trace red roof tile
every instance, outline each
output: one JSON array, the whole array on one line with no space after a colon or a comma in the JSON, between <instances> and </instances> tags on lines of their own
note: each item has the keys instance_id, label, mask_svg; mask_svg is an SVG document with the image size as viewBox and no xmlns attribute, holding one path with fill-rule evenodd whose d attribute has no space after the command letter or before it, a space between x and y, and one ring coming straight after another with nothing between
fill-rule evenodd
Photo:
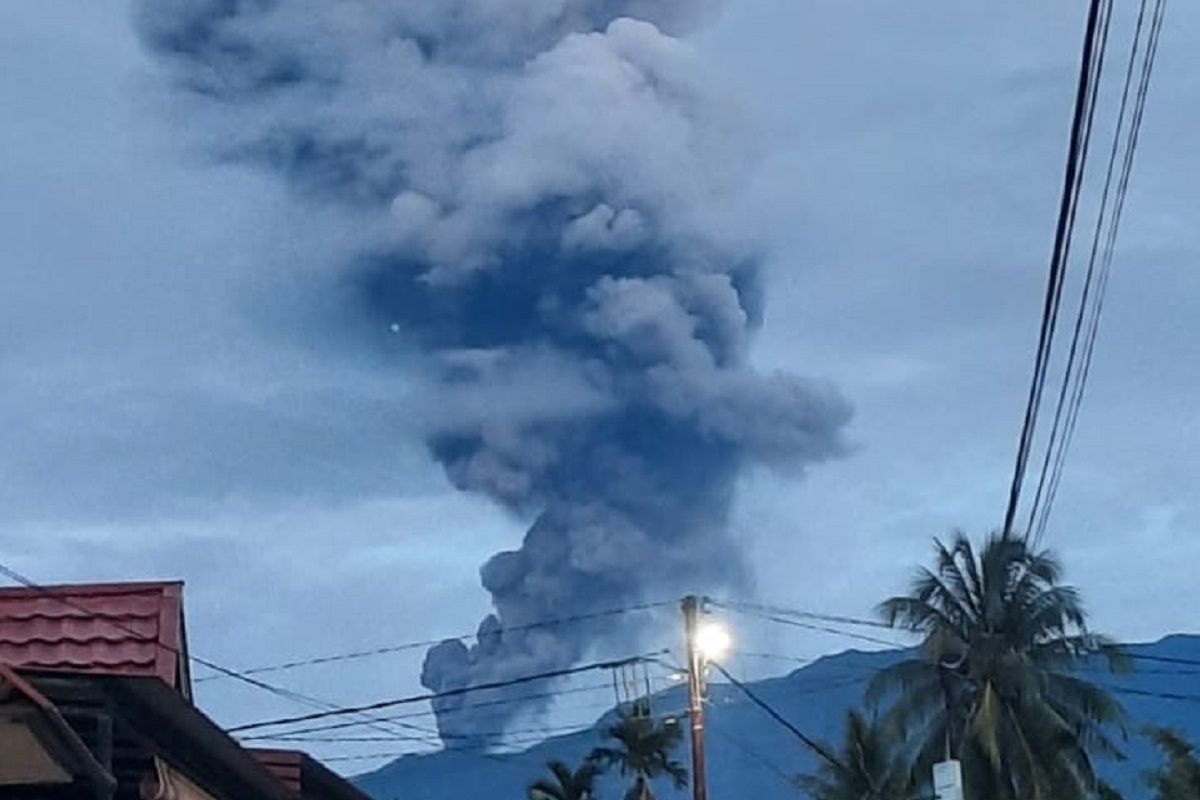
<instances>
[{"instance_id":1,"label":"red roof tile","mask_svg":"<svg viewBox=\"0 0 1200 800\"><path fill-rule=\"evenodd\" d=\"M19 669L155 677L190 696L190 687L178 685L177 675L186 676L186 642L182 618L182 583L173 582L57 586L32 588L0 588L0 659Z\"/></svg>"}]
</instances>

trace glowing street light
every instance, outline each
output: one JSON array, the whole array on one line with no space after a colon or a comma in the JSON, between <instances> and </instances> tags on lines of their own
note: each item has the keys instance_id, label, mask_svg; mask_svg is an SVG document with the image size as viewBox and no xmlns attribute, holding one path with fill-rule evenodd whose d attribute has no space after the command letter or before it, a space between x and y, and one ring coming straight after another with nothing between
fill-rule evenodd
<instances>
[{"instance_id":1,"label":"glowing street light","mask_svg":"<svg viewBox=\"0 0 1200 800\"><path fill-rule=\"evenodd\" d=\"M706 621L697 627L695 638L696 649L705 661L715 661L721 659L730 649L732 645L732 638L726 627L714 621Z\"/></svg>"}]
</instances>

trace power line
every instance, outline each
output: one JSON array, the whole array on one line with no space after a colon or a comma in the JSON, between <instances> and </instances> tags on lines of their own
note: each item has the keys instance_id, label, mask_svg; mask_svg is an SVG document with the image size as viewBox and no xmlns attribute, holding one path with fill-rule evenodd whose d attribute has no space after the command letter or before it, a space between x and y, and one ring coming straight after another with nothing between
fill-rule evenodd
<instances>
[{"instance_id":1,"label":"power line","mask_svg":"<svg viewBox=\"0 0 1200 800\"><path fill-rule=\"evenodd\" d=\"M323 757L320 760L324 763L347 762L354 761L397 758L411 754L407 751L390 751L388 752L374 753L351 755Z\"/></svg>"},{"instance_id":2,"label":"power line","mask_svg":"<svg viewBox=\"0 0 1200 800\"><path fill-rule=\"evenodd\" d=\"M28 588L65 606L98 618L139 641L151 643L176 656L186 657L190 662L272 694L308 707L322 710L316 714L302 715L303 720L336 715L354 715L363 718L351 724L368 727L387 732L394 726L420 735L393 734L392 738L398 741L423 741L429 744L436 744L442 736L437 730L394 719L381 719L367 714L370 708L361 709L340 707L330 702L265 682L248 674L180 650L154 637L149 637L117 620L109 618L46 588L12 568L0 562L0 572ZM507 630L524 630L597 618L662 606L663 602L641 604L523 625ZM249 728L244 725L227 729L231 733ZM486 687L467 687L467 691ZM457 692L446 692L438 696L445 696ZM261 723L249 727L260 727Z\"/></svg>"},{"instance_id":3,"label":"power line","mask_svg":"<svg viewBox=\"0 0 1200 800\"><path fill-rule=\"evenodd\" d=\"M1105 218L1115 162L1125 116L1126 104L1139 42L1146 0L1142 0L1137 22L1137 29L1126 71L1125 83L1117 120L1117 128L1112 140L1099 209L1094 228L1088 266L1084 280L1063 379L1059 392L1049 438L1034 499L1030 508L1026 536L1030 538L1050 471L1050 462L1053 456L1057 464L1065 449L1065 437L1056 452L1056 447L1068 391L1072 382L1084 318L1096 271L1096 259L1100 235Z\"/></svg>"},{"instance_id":4,"label":"power line","mask_svg":"<svg viewBox=\"0 0 1200 800\"><path fill-rule=\"evenodd\" d=\"M467 741L474 737L510 739L504 746L517 746L542 742L546 736L579 734L588 732L594 724L581 722L573 725L548 726L480 733L459 737ZM242 741L267 740L278 742L313 743L356 743L383 742L399 740L424 741L418 737L360 737L356 736L310 737L295 735L301 732L289 732L281 735L267 735L247 737ZM849 678L841 678L796 690L792 694L807 694L859 683L888 668L873 668L862 667L856 668L866 674ZM1176 701L1200 702L1200 696L1143 690L1111 684L1105 686L1118 694L1136 695ZM790 777L731 737L714 728L712 732L729 740L731 744L747 753L790 782ZM440 748L460 752L469 752L483 745ZM719 705L742 704L751 703L749 699L744 698L740 701L723 701ZM388 754L378 753L363 757L379 758L401 754L397 752ZM1188 671L1166 671L1167 674L1195 674ZM1188 659L1172 659L1187 662ZM597 685L602 689L608 687Z\"/></svg>"},{"instance_id":5,"label":"power line","mask_svg":"<svg viewBox=\"0 0 1200 800\"><path fill-rule=\"evenodd\" d=\"M95 611L41 585L7 565L0 563L0 572L16 582L46 598L56 601L66 607L89 615L104 622L117 630L134 637L136 641L152 644L175 656L187 658L191 662L270 693L298 703L310 705L323 702L290 690L267 683L211 661L181 650L162 641L155 636L149 636L111 617Z\"/></svg>"},{"instance_id":6,"label":"power line","mask_svg":"<svg viewBox=\"0 0 1200 800\"><path fill-rule=\"evenodd\" d=\"M500 731L487 731L450 735L446 738L470 741L484 739L504 739L512 737L521 738L531 736L551 736L573 734L589 730L595 721L588 721L567 725L531 727ZM279 742L352 743L396 741L394 737L371 736L304 736L284 734L282 735L262 737L269 740Z\"/></svg>"},{"instance_id":7,"label":"power line","mask_svg":"<svg viewBox=\"0 0 1200 800\"><path fill-rule=\"evenodd\" d=\"M893 641L819 624L811 623L771 613L725 607L770 621L790 626L827 633L864 642L881 645L896 649L904 649L906 645Z\"/></svg>"},{"instance_id":8,"label":"power line","mask_svg":"<svg viewBox=\"0 0 1200 800\"><path fill-rule=\"evenodd\" d=\"M1164 692L1154 692L1112 684L1104 686L1117 693L1194 703L1200 701L1200 697L1193 694L1187 694ZM827 691L831 688L854 684L869 679L871 675L882 672L888 667L872 668L862 668L865 675L855 678L824 682L820 685L807 687L795 693L805 693L821 691ZM739 703L753 703L770 712L774 711L756 693L736 679L718 664L714 663L714 667L719 669L731 685L737 688L745 696ZM382 758L401 756L402 752L389 752L387 753L373 753L357 756L337 757L324 760L348 760ZM1144 656L1132 655L1132 657L1158 661L1160 657L1171 662L1198 663L1186 658L1171 658L1163 656ZM789 729L794 734L805 735L775 711L772 717ZM537 735L532 738L522 738L515 741L508 742L509 746L518 746L535 743L541 740ZM453 752L468 752L476 749L481 745L469 746L465 745L456 747L444 747L443 750ZM513 758L525 753L510 753L501 758ZM580 733L587 732L588 728L579 728L574 731ZM782 772L777 767L774 771L782 777ZM722 735L715 727L712 732ZM741 742L730 742L736 746Z\"/></svg>"},{"instance_id":9,"label":"power line","mask_svg":"<svg viewBox=\"0 0 1200 800\"><path fill-rule=\"evenodd\" d=\"M1135 670L1137 675L1193 675L1200 676L1200 670L1194 669L1145 669L1139 668ZM1075 670L1081 672L1086 672L1102 674L1112 674L1108 668L1104 667L1087 667Z\"/></svg>"},{"instance_id":10,"label":"power line","mask_svg":"<svg viewBox=\"0 0 1200 800\"><path fill-rule=\"evenodd\" d=\"M242 742L257 741L317 741L321 742L344 741L381 741L386 740L375 737L364 737L352 735L341 735L329 736L329 732L350 727L359 727L362 723L349 723L342 725L321 726L307 729L291 730L276 733L239 737ZM595 719L568 724L510 729L495 731L473 731L469 734L441 734L444 739L500 738L516 734L536 734L561 733L581 729L580 726L589 726L595 723ZM611 701L573 706L566 710L579 712L584 711L616 708ZM477 704L473 707L484 705L500 705L524 702L528 697L522 697L488 704ZM550 693L542 696L560 696L568 693L564 692ZM323 733L328 735L322 736L304 736L313 733ZM435 712L418 712L418 715L427 715ZM607 690L612 687L606 685L598 687ZM384 720L393 718L385 717L379 719Z\"/></svg>"},{"instance_id":11,"label":"power line","mask_svg":"<svg viewBox=\"0 0 1200 800\"><path fill-rule=\"evenodd\" d=\"M794 735L804 744L837 769L843 772L849 771L824 745L808 736L798 729L771 706L760 698L751 690L735 678L719 662L710 662L725 678L728 682L741 691L746 697Z\"/></svg>"},{"instance_id":12,"label":"power line","mask_svg":"<svg viewBox=\"0 0 1200 800\"><path fill-rule=\"evenodd\" d=\"M835 621L858 625L866 625L894 630L902 630L882 622L862 618L821 614L774 605L753 604L706 598L706 601L715 606L747 614L783 624L794 624L794 620L778 618L787 615L799 617ZM1200 659L1154 655L1131 652L1123 650L1121 654L1130 659L1200 667ZM810 663L816 659L804 659L773 653L742 653L742 655L795 661L801 663ZM887 644L900 649L906 649L908 645L877 639L868 639L876 643ZM821 630L843 636L857 636L853 632L841 630L821 628ZM1118 643L1118 648L1145 646L1140 643ZM1173 674L1191 674L1190 672L1172 673Z\"/></svg>"},{"instance_id":13,"label":"power line","mask_svg":"<svg viewBox=\"0 0 1200 800\"><path fill-rule=\"evenodd\" d=\"M745 698L741 702L746 704L753 703L769 713L775 720L789 729L794 735L805 736L768 705L750 689L733 678L720 665L714 664L731 684L742 692ZM1200 702L1200 695L1196 695L1140 690L1111 684L1104 687L1119 694L1134 695L1184 702ZM447 746L436 752L471 753L478 755L492 755L498 760L505 761L525 755L526 752L502 754L483 754L476 751L488 745L472 744L464 744L459 746ZM321 759L328 762L392 758L407 754L404 750L332 757ZM535 744L543 740L537 737L524 737L507 744L510 746L519 746L527 744ZM713 732L731 741L735 746L745 751L749 749L714 728ZM788 777L776 767L772 770L781 777ZM808 687L814 691L826 689L830 686ZM588 728L581 728L576 731L580 733L586 732ZM877 672L881 669L869 669L870 672ZM863 679L859 679L850 682L858 682Z\"/></svg>"},{"instance_id":14,"label":"power line","mask_svg":"<svg viewBox=\"0 0 1200 800\"><path fill-rule=\"evenodd\" d=\"M1143 71L1133 118L1129 143L1127 147L1114 211L1105 244L1102 266L1100 272L1098 296L1089 323L1089 328L1084 351L1083 368L1077 391L1073 399L1073 410L1068 422L1067 435L1068 442L1073 434L1092 362L1092 358L1104 305L1115 249L1115 242L1122 215L1147 96L1150 77L1155 59L1165 6L1164 0L1157 0L1153 22L1147 48L1147 58L1143 65ZM1051 488L1051 498L1056 493L1062 470L1060 466Z\"/></svg>"},{"instance_id":15,"label":"power line","mask_svg":"<svg viewBox=\"0 0 1200 800\"><path fill-rule=\"evenodd\" d=\"M709 726L708 730L731 744L738 750L781 779L788 787L794 791L798 788L793 777L789 775L781 768L768 759L757 752L752 748L742 743L739 739L715 726Z\"/></svg>"},{"instance_id":16,"label":"power line","mask_svg":"<svg viewBox=\"0 0 1200 800\"><path fill-rule=\"evenodd\" d=\"M298 734L339 729L361 725L359 721L307 728L274 734L239 737L242 742L261 741L324 741L324 737L303 737ZM794 693L798 695L820 692L862 682L880 670L869 668L857 668L866 674L853 677L841 677L797 689ZM485 744L472 746L458 746L446 745L437 750L423 751L430 754L443 751L456 752L468 752L490 745ZM390 751L360 756L364 759L394 757L402 755L410 751ZM505 743L510 746L540 742L540 736L526 737ZM385 739L381 737L380 741L423 741L418 737L397 737ZM509 754L502 756L486 753L476 753L485 757L503 759L515 757L520 754ZM733 704L746 704L750 702L744 698L740 700L724 700L719 704L726 706ZM473 705L489 705L520 701L528 697L512 699ZM652 663L658 663L658 659L649 656L646 660ZM592 689L608 689L608 685L597 685ZM577 690L567 690L563 692L546 693L550 696ZM575 730L581 733L589 729L584 727ZM331 741L339 741L341 737L329 737ZM506 731L506 735L519 733L515 731ZM527 734L535 731L531 729L520 733ZM463 736L464 740L470 741L471 736ZM417 716L431 712L416 712ZM683 712L673 712L667 715L676 715ZM358 755L347 758L359 759Z\"/></svg>"},{"instance_id":17,"label":"power line","mask_svg":"<svg viewBox=\"0 0 1200 800\"><path fill-rule=\"evenodd\" d=\"M397 758L411 754L411 751L390 751L384 752L350 755L323 757L319 760L325 763L343 762L392 758ZM475 752L476 748L461 747L459 748L443 748L437 751L431 751L430 755L442 752L477 755L493 758L502 763L508 763L510 759L519 757L523 753L507 753L503 754L495 753L481 753Z\"/></svg>"},{"instance_id":18,"label":"power line","mask_svg":"<svg viewBox=\"0 0 1200 800\"><path fill-rule=\"evenodd\" d=\"M1196 666L1200 666L1200 659L1193 659L1178 657L1160 656L1149 654L1142 654L1124 653L1126 657L1136 660L1141 660L1164 663Z\"/></svg>"},{"instance_id":19,"label":"power line","mask_svg":"<svg viewBox=\"0 0 1200 800\"><path fill-rule=\"evenodd\" d=\"M603 684L592 687L585 687L533 694L469 704L439 712L430 710L378 717L379 721L388 721L433 716L444 716L450 714L463 712L481 707L505 705L525 702L531 700L547 698L602 689L611 692L611 684ZM298 729L284 732L288 734L298 734L322 732L357 727L364 725L362 721L348 721ZM275 738L267 733L253 736L239 737L242 741L262 740Z\"/></svg>"},{"instance_id":20,"label":"power line","mask_svg":"<svg viewBox=\"0 0 1200 800\"><path fill-rule=\"evenodd\" d=\"M451 753L490 756L503 763L511 763L512 760L521 758L529 755L529 750L510 752L502 754L479 752L482 748L494 746L490 744L472 743L465 743L455 746L447 746L438 750L421 753L421 755L436 755L440 753ZM409 755L410 751L389 751L363 754L354 754L322 758L321 761L332 762L392 758ZM545 740L535 737L521 739L501 746L511 747L534 746ZM678 717L684 714L684 710L663 713L658 716L666 717ZM590 729L584 728L576 732L583 733Z\"/></svg>"},{"instance_id":21,"label":"power line","mask_svg":"<svg viewBox=\"0 0 1200 800\"><path fill-rule=\"evenodd\" d=\"M481 758L515 769L523 769L514 762L525 759L528 753L523 751L499 753L486 751L482 748L492 745L463 745L461 746L443 746L438 749L425 751L397 750L381 752L326 756L318 757L321 762L328 763L383 759L387 758L391 759L412 755L429 756L446 753L464 757Z\"/></svg>"},{"instance_id":22,"label":"power line","mask_svg":"<svg viewBox=\"0 0 1200 800\"><path fill-rule=\"evenodd\" d=\"M833 688L859 683L888 668L855 667L864 675L824 682L798 690L796 694L826 691ZM1132 694L1176 701L1200 702L1200 696L1140 690L1114 684L1109 686L1115 693ZM548 727L544 729L515 730L506 732L506 736L518 737L503 744L510 747L534 744L543 740L541 735L529 735L553 732L556 728ZM483 743L474 745L444 746L441 751L470 753L500 760L518 757L526 753L493 754L477 752L482 748L490 745ZM744 695L740 703L754 703L760 706L762 701L747 687L735 679L724 669L714 664L728 681ZM406 754L400 751L385 752L323 759L330 761L388 758ZM1200 663L1189 659L1130 654L1134 658L1143 658L1147 660L1166 660L1171 663ZM294 731L277 737L269 735L245 738L249 739L269 739L277 741L292 741L292 734L300 732ZM589 728L564 726L563 733L585 733ZM295 736L294 741L324 741L324 739ZM740 701L723 701L723 705ZM597 684L596 689L608 688ZM331 737L332 742L342 741ZM485 737L493 734L477 734ZM650 656L647 661L656 661Z\"/></svg>"},{"instance_id":23,"label":"power line","mask_svg":"<svg viewBox=\"0 0 1200 800\"><path fill-rule=\"evenodd\" d=\"M375 648L290 661L250 668L240 671L244 675L259 674L366 658L433 646L448 640L477 639L481 634L474 632L406 642ZM525 624L498 628L483 635L487 637L576 623L641 611L657 609L671 604L666 601L654 601L570 616L548 619ZM200 682L216 679L219 675L196 679Z\"/></svg>"},{"instance_id":24,"label":"power line","mask_svg":"<svg viewBox=\"0 0 1200 800\"><path fill-rule=\"evenodd\" d=\"M1194 694L1184 694L1144 690L1113 685L1103 685L1109 690L1121 694L1195 703L1200 703L1200 695Z\"/></svg>"},{"instance_id":25,"label":"power line","mask_svg":"<svg viewBox=\"0 0 1200 800\"><path fill-rule=\"evenodd\" d=\"M231 733L327 718L384 709L419 702L423 702L475 692L509 687L537 681L563 677L601 669L611 669L651 660L648 655L639 655L616 660L604 661L528 675L506 680L478 684L437 692L426 693L350 707L336 708L310 714L244 724L228 729Z\"/></svg>"},{"instance_id":26,"label":"power line","mask_svg":"<svg viewBox=\"0 0 1200 800\"><path fill-rule=\"evenodd\" d=\"M905 645L889 640L826 626L814 624L775 615L762 613L758 613L753 615L768 621L799 628L826 633L869 643L883 645L893 648L903 649Z\"/></svg>"},{"instance_id":27,"label":"power line","mask_svg":"<svg viewBox=\"0 0 1200 800\"><path fill-rule=\"evenodd\" d=\"M540 699L590 691L611 691L610 684L597 684L590 687L583 687L468 704L442 713L456 713L481 707L505 705L525 702L532 699ZM261 734L237 737L243 742L276 740L281 736L288 736L344 730L362 726L367 723L359 721L347 721L284 731L273 734ZM803 686L795 690L795 694L811 694L862 682L883 668L855 667L853 669L865 674L857 676L840 675L831 680ZM430 711L419 711L393 716L376 717L380 721L431 716L436 712ZM613 707L608 703L602 704L590 704L587 708ZM789 658L781 655L770 654L774 658ZM653 663L657 663L657 659L647 659Z\"/></svg>"},{"instance_id":28,"label":"power line","mask_svg":"<svg viewBox=\"0 0 1200 800\"><path fill-rule=\"evenodd\" d=\"M862 668L864 674L856 676L840 676L834 679L790 690L790 695L795 696L822 693L841 688L863 683L871 679L874 675L886 670L888 668ZM732 701L721 701L719 705L742 704L747 701L730 700Z\"/></svg>"},{"instance_id":29,"label":"power line","mask_svg":"<svg viewBox=\"0 0 1200 800\"><path fill-rule=\"evenodd\" d=\"M183 651L162 641L156 636L148 636L121 622L87 607L51 590L5 564L0 563L0 572L16 582L46 598L102 621L141 642L149 643L177 657L184 657L191 663L197 664L289 701L311 708L329 709L338 708L335 704L321 699L270 684L214 662ZM397 727L419 732L427 738L438 736L437 731L409 723L395 722ZM368 725L378 730L388 730L388 727L368 715L359 715L364 718L361 724Z\"/></svg>"},{"instance_id":30,"label":"power line","mask_svg":"<svg viewBox=\"0 0 1200 800\"><path fill-rule=\"evenodd\" d=\"M898 630L885 623L862 618L823 614L798 610L776 605L753 604L705 598L707 602L715 606L756 616L776 623L792 625L799 624L794 620L783 618L788 615L797 617L836 621L851 624L886 628L892 630ZM1123 651L1124 656L1131 659L1170 664L1200 667L1200 659L1152 655ZM816 659L804 659L773 653L740 653L747 656L794 661L798 663L810 663ZM854 632L828 628L817 628L823 631L846 637L862 638ZM903 649L908 648L905 644L867 637L867 641ZM868 671L879 671L888 667L876 668L862 667ZM1168 674L1192 674L1191 671L1181 671ZM1117 645L1121 647L1139 646L1131 643Z\"/></svg>"},{"instance_id":31,"label":"power line","mask_svg":"<svg viewBox=\"0 0 1200 800\"><path fill-rule=\"evenodd\" d=\"M802 658L798 657L772 653L738 650L735 655L740 658L756 658L760 659L782 661L802 665L812 664L816 659L810 658Z\"/></svg>"},{"instance_id":32,"label":"power line","mask_svg":"<svg viewBox=\"0 0 1200 800\"><path fill-rule=\"evenodd\" d=\"M453 636L416 640L369 649L357 650L326 656L317 656L240 670L242 675L253 675L331 663L354 660L431 646L452 638L477 638L479 633L465 633ZM487 634L501 636L505 633L533 630L537 628L574 624L578 622L666 607L673 603L665 601L655 601L601 610L594 612L532 622L528 624L504 627ZM716 606L727 607L732 610L747 609L763 610L808 619L829 621L838 624L891 628L884 622L831 614L821 614L771 606L720 600L708 600ZM224 675L208 675L193 682L219 679Z\"/></svg>"},{"instance_id":33,"label":"power line","mask_svg":"<svg viewBox=\"0 0 1200 800\"><path fill-rule=\"evenodd\" d=\"M1078 79L1066 162L1035 359L1004 520L1003 531L1012 532L1035 433L1047 371L1051 355L1082 180L1088 152L1096 98L1096 86L1102 66L1107 37L1107 20L1111 15L1111 0L1091 0Z\"/></svg>"},{"instance_id":34,"label":"power line","mask_svg":"<svg viewBox=\"0 0 1200 800\"><path fill-rule=\"evenodd\" d=\"M756 604L730 600L710 598L706 597L704 601L712 605L738 611L746 610L778 614L834 623L894 630L888 623L877 620L841 615L837 615L792 609L773 605Z\"/></svg>"},{"instance_id":35,"label":"power line","mask_svg":"<svg viewBox=\"0 0 1200 800\"><path fill-rule=\"evenodd\" d=\"M1147 0L1141 0L1132 39L1099 207L1070 347L1036 495L1030 510L1026 536L1036 542L1044 535L1064 469L1067 454L1076 426L1089 375L1118 234L1139 137L1165 9L1165 0L1156 0L1151 14L1131 120L1127 130L1125 124L1129 97L1139 53L1142 49ZM1123 140L1124 148L1111 214L1108 213L1108 199L1113 185L1114 167Z\"/></svg>"},{"instance_id":36,"label":"power line","mask_svg":"<svg viewBox=\"0 0 1200 800\"><path fill-rule=\"evenodd\" d=\"M1065 283L1065 274L1069 265L1079 198L1086 172L1086 162L1099 91L1099 85L1103 72L1103 64L1112 14L1112 0L1107 0L1100 11L1100 43L1089 74L1088 107L1084 148L1074 182L1072 203L1065 244L1059 252L1059 278L1050 337L1042 360L1034 419L1039 415L1048 367L1053 353L1053 336ZM1055 448L1061 416L1061 404L1055 414L1048 440L1035 496L1030 512L1031 521L1044 489L1048 464ZM1084 292L1085 297L1090 286L1090 269ZM1032 449L1034 431L1030 430L1029 444ZM1011 530L1011 522L1004 529Z\"/></svg>"},{"instance_id":37,"label":"power line","mask_svg":"<svg viewBox=\"0 0 1200 800\"><path fill-rule=\"evenodd\" d=\"M502 754L487 752L485 748L494 746L511 747L537 743L553 735L566 735L585 732L594 724L594 720L571 725L535 727L465 734L439 734L441 740L420 736L397 735L373 737L349 735L329 736L305 736L301 734L329 732L368 724L360 721L352 721L272 733L237 737L244 744L263 742L278 743L350 744L376 742L416 742L432 745L434 749L419 751L400 751L376 754L367 757L394 757L413 752L431 754L444 751L471 755L508 764L511 759L521 757L524 753L510 753ZM523 702L535 698L560 696L586 691L611 690L609 683L473 704L446 712L452 713L482 706L492 706ZM433 711L421 711L401 715L375 718L381 721L432 715ZM607 702L570 707L577 712L586 709L612 708L612 704ZM474 739L509 740L505 741L482 741L471 744Z\"/></svg>"}]
</instances>

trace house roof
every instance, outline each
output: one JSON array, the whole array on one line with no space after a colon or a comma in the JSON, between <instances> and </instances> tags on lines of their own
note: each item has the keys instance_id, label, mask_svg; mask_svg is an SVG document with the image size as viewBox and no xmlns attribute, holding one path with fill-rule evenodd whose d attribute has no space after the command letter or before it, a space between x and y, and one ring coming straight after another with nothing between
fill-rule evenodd
<instances>
[{"instance_id":1,"label":"house roof","mask_svg":"<svg viewBox=\"0 0 1200 800\"><path fill-rule=\"evenodd\" d=\"M371 800L368 796L347 780L338 775L307 754L299 751L255 748L248 751L288 789L294 800Z\"/></svg>"},{"instance_id":2,"label":"house roof","mask_svg":"<svg viewBox=\"0 0 1200 800\"><path fill-rule=\"evenodd\" d=\"M103 688L106 696L119 711L124 724L153 746L156 753L189 778L213 790L213 797L246 800L294 800L293 794L254 756L201 711L161 681L148 677L108 676L83 678Z\"/></svg>"},{"instance_id":3,"label":"house roof","mask_svg":"<svg viewBox=\"0 0 1200 800\"><path fill-rule=\"evenodd\" d=\"M83 775L97 787L110 792L115 786L116 780L95 757L77 733L67 722L55 705L8 665L0 660L0 700L7 707L5 717L12 714L12 701L15 696L29 705L35 716L26 721L30 730L41 733L38 739L51 748L51 757L74 773Z\"/></svg>"},{"instance_id":4,"label":"house roof","mask_svg":"<svg viewBox=\"0 0 1200 800\"><path fill-rule=\"evenodd\" d=\"M0 588L0 659L16 669L141 677L155 677L190 698L182 601L182 582L154 582L36 587Z\"/></svg>"},{"instance_id":5,"label":"house roof","mask_svg":"<svg viewBox=\"0 0 1200 800\"><path fill-rule=\"evenodd\" d=\"M302 786L302 763L303 755L300 751L286 750L254 748L248 750L252 756L293 793L297 797L301 796Z\"/></svg>"}]
</instances>

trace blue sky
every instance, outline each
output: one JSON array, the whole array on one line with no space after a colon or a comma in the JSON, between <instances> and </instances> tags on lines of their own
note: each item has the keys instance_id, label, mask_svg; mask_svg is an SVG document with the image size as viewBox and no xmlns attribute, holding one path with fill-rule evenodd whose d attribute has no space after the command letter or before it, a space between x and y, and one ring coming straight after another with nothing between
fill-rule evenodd
<instances>
[{"instance_id":1,"label":"blue sky","mask_svg":"<svg viewBox=\"0 0 1200 800\"><path fill-rule=\"evenodd\" d=\"M134 37L125 3L16 1L0 6L0 402L7 432L0 456L0 559L43 582L159 577L184 577L194 652L227 665L245 666L470 631L488 607L476 570L491 553L518 543L524 525L486 499L455 491L427 456L403 405L415 388L401 358L324 343L320 324L305 321L309 287L341 250L338 212L303 204L262 171L214 164L187 141L188 124ZM1002 12L974 4L746 0L730 5L688 38L756 126L764 158L748 190L746 214L768 251L766 318L753 350L757 365L832 380L854 406L850 455L799 474L752 469L742 479L730 528L746 549L763 601L815 610L866 615L879 598L900 589L931 538L959 526L976 533L998 524L1035 337L1082 27L1083 3L1011 3ZM1194 309L1200 236L1194 223L1200 10L1177 3L1170 8L1090 389L1048 538L1087 597L1097 627L1133 640L1194 628L1200 452L1200 374ZM416 690L419 651L337 672L288 673L288 685L343 703ZM293 710L273 698L211 682L200 695L218 719L230 723ZM851 644L823 634L774 633L754 626L741 633L755 648L808 657ZM1130 8L1122 8L1115 40L1124 43Z\"/></svg>"}]
</instances>

